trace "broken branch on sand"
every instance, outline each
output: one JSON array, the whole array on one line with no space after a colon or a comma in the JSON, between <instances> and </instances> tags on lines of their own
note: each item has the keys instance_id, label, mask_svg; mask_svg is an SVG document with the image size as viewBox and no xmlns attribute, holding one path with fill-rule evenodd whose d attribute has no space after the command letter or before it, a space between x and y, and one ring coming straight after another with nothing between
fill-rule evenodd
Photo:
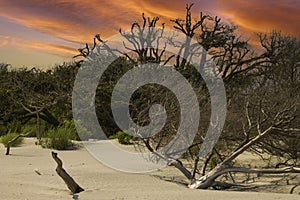
<instances>
[{"instance_id":1,"label":"broken branch on sand","mask_svg":"<svg viewBox=\"0 0 300 200\"><path fill-rule=\"evenodd\" d=\"M85 190L79 186L74 180L63 168L63 164L60 158L58 158L57 153L56 153L52 151L52 156L53 158L57 164L57 166L56 171L58 175L62 178L70 190L73 194L79 193Z\"/></svg>"}]
</instances>

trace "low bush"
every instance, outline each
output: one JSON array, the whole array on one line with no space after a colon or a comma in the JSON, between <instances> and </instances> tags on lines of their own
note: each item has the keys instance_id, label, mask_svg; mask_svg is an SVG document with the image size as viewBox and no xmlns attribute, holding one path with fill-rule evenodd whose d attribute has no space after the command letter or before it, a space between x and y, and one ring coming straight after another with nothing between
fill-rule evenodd
<instances>
[{"instance_id":1,"label":"low bush","mask_svg":"<svg viewBox=\"0 0 300 200\"><path fill-rule=\"evenodd\" d=\"M63 150L72 149L74 148L74 143L73 145L72 139L74 139L74 133L64 126L60 126L62 127L52 128L54 129L49 129L46 136L40 140L40 145L45 148L50 148L59 150Z\"/></svg>"},{"instance_id":2,"label":"low bush","mask_svg":"<svg viewBox=\"0 0 300 200\"><path fill-rule=\"evenodd\" d=\"M16 120L13 120L7 124L6 127L8 131L8 133L19 133L22 127L22 125L20 121Z\"/></svg>"},{"instance_id":3,"label":"low bush","mask_svg":"<svg viewBox=\"0 0 300 200\"><path fill-rule=\"evenodd\" d=\"M5 147L7 147L7 143L12 139L18 136L18 134L16 133L9 133L0 137L0 141L3 145L4 144ZM23 138L24 137L20 137L12 143L11 146L14 147L18 146L21 142L22 144Z\"/></svg>"},{"instance_id":4,"label":"low bush","mask_svg":"<svg viewBox=\"0 0 300 200\"><path fill-rule=\"evenodd\" d=\"M65 120L64 122L64 126L62 127L64 127L66 132L68 132L70 139L73 140L79 141L81 140L77 133L77 130L76 129L74 120Z\"/></svg>"},{"instance_id":5,"label":"low bush","mask_svg":"<svg viewBox=\"0 0 300 200\"><path fill-rule=\"evenodd\" d=\"M109 139L118 139L118 141L121 145L122 144L126 145L133 144L133 137L130 135L124 132L120 131L118 132L114 135L109 136Z\"/></svg>"}]
</instances>

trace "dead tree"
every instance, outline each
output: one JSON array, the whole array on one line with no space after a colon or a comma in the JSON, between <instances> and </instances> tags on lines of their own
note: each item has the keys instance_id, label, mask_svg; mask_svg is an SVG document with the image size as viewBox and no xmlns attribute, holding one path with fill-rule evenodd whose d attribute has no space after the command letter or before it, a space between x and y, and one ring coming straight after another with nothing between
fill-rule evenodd
<instances>
[{"instance_id":1,"label":"dead tree","mask_svg":"<svg viewBox=\"0 0 300 200\"><path fill-rule=\"evenodd\" d=\"M4 155L9 155L10 153L10 148L13 142L15 142L18 138L23 137L25 137L30 134L30 132L25 134L20 134L17 136L8 141L7 146L6 154Z\"/></svg>"},{"instance_id":2,"label":"dead tree","mask_svg":"<svg viewBox=\"0 0 300 200\"><path fill-rule=\"evenodd\" d=\"M63 168L63 164L60 158L58 158L57 153L56 153L52 151L52 156L55 161L57 164L57 166L56 171L59 176L63 179L67 186L73 194L79 193L81 192L85 190L77 184L74 180Z\"/></svg>"},{"instance_id":3,"label":"dead tree","mask_svg":"<svg viewBox=\"0 0 300 200\"><path fill-rule=\"evenodd\" d=\"M189 169L177 160L172 159L159 154L159 157L164 159L168 162L169 166L173 166L183 173L184 176L190 181L189 188L194 189L206 189L212 187L225 189L238 185L225 182L216 181L216 179L225 174L233 172L236 173L241 173L272 174L299 173L300 173L300 168L291 166L287 167L279 168L271 168L267 169L263 168L252 168L238 167L234 166L232 161L249 149L256 145L261 141L268 136L275 134L282 134L290 131L295 129L291 128L287 128L286 125L294 120L293 110L294 110L296 105L294 104L289 106L285 106L282 110L278 112L273 119L271 124L263 129L261 127L263 123L269 120L269 116L255 123L251 122L250 118L248 115L249 123L249 130L244 129L245 133L243 134L249 134L250 130L256 129L258 135L250 137L242 144L235 150L225 159L213 169L206 174L198 178L195 177L195 174L192 174ZM157 154L149 144L146 147L155 154ZM196 169L191 170L195 171Z\"/></svg>"},{"instance_id":4,"label":"dead tree","mask_svg":"<svg viewBox=\"0 0 300 200\"><path fill-rule=\"evenodd\" d=\"M147 38L157 38L156 42L160 44L161 35L156 35L152 32L145 36L144 29L148 27L156 27L158 17L152 20L148 17L148 22L143 14L143 24L134 23L131 28L131 32L127 33L120 31L120 33L132 46L124 46L127 50L131 50L131 54L122 55L134 63L151 61L156 63L171 64L175 69L181 73L185 73L193 86L199 85L203 83L197 76L193 77L192 70L188 72L191 58L194 54L190 39L198 35L200 44L211 54L218 67L215 73L220 73L226 84L235 83L234 86L237 91L243 93L236 101L240 103L246 97L252 98L251 103L254 104L256 99L260 99L259 105L264 102L264 106L253 107L255 111L250 115L248 111L248 102L245 110L246 114L238 115L242 122L235 121L234 126L246 124L240 129L226 131L228 143L230 135L234 135L233 145L228 145L226 150L220 149L229 155L224 156L215 149L213 153L217 155L220 159L220 163L218 163L206 174L206 167L213 156L209 156L205 162L200 177L195 177L198 172L199 162L197 149L203 142L203 132L198 132L193 145L189 149L189 150L194 161L193 165L188 166L184 164L178 159L171 158L158 153L160 148L167 144L173 136L173 132L168 130L176 129L176 123L169 125L173 128L169 128L161 134L142 139L141 144L145 146L149 151L168 162L169 166L173 166L179 170L190 182L189 188L202 189L206 189L212 187L225 189L237 184L216 181L221 176L231 172L248 173L276 174L291 173L300 173L300 168L294 167L277 168L273 169L255 168L244 168L234 166L233 161L239 156L257 146L268 137L272 137L276 135L284 135L299 132L299 128L296 126L298 118L299 104L294 104L287 106L281 107L287 99L283 97L282 101L274 102L279 96L277 91L267 94L269 87L262 87L260 90L261 85L252 83L251 77L259 76L262 69L264 69L272 63L268 60L269 51L257 56L249 47L247 41L243 41L234 34L235 27L220 23L220 19L200 14L200 18L194 24L192 18L191 5L186 6L186 19L179 19L171 20L174 24L173 28L183 33L186 37L186 42L182 44L174 44L170 37L167 45L172 45L179 48L177 56L164 54L166 46L164 46L164 50L158 51L147 44ZM145 106L141 109L137 109L141 114L134 115L135 108L141 108L137 106L132 106L134 112L132 116L142 125L145 118L146 124L150 121L147 118L150 105L154 102L162 103L154 98L153 102L147 101ZM80 56L87 57L94 48L98 42L109 52L118 51L114 49L110 49L100 36L96 35L93 47L87 46L80 50ZM246 88L238 88L237 86L240 80L244 81L247 76L249 83ZM169 96L167 92L160 92L163 90L156 90L155 97L162 96ZM170 112L176 113L176 102L168 101L169 105L174 104L175 106L170 106ZM152 95L139 95L140 99L136 100L140 107L141 100ZM206 98L202 99L198 98L203 101L202 107L205 107L209 102ZM235 100L232 98L238 94L233 92L230 100ZM170 121L176 121L177 117L170 117ZM240 139L236 139L236 135L245 136ZM203 89L199 86L197 86L196 91ZM152 94L146 90L143 94ZM271 111L264 111L268 106ZM258 91L265 89L267 91L261 91L258 95ZM162 33L164 33L164 26L162 26ZM190 169L190 166L194 166L194 169ZM255 93L255 97L250 97ZM150 40L149 44L154 41ZM279 107L271 107L276 105Z\"/></svg>"}]
</instances>

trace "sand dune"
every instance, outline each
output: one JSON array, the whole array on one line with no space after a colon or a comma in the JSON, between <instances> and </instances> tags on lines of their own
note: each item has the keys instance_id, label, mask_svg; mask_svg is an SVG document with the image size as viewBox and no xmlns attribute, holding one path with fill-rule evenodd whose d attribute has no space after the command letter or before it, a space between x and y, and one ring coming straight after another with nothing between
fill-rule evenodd
<instances>
[{"instance_id":1,"label":"sand dune","mask_svg":"<svg viewBox=\"0 0 300 200\"><path fill-rule=\"evenodd\" d=\"M161 180L153 175L156 173L142 174L132 174L119 172L105 166L95 159L83 148L75 151L57 151L64 163L64 167L85 190L76 197L83 200L116 199L152 199L191 199L214 200L218 199L231 200L251 200L255 199L274 200L294 200L299 199L299 195L265 193L245 192L212 191L194 190L188 189L183 186ZM19 147L11 149L11 156L4 156L5 151L3 146L0 147L0 199L3 200L61 200L71 199L73 198L63 181L55 172L56 164L51 156L51 150L42 148L34 144L35 139L25 139L24 143Z\"/></svg>"}]
</instances>

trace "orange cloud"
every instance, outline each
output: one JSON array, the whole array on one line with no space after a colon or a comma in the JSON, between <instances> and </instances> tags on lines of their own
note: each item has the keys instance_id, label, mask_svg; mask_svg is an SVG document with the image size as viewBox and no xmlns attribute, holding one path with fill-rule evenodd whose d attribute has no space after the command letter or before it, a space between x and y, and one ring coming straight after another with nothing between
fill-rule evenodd
<instances>
[{"instance_id":1,"label":"orange cloud","mask_svg":"<svg viewBox=\"0 0 300 200\"><path fill-rule=\"evenodd\" d=\"M65 55L67 55L71 57L79 53L78 52L74 47L50 43L39 41L35 41L25 40L18 38L11 38L11 42L7 44L14 46L18 48L25 49L29 50L29 49L42 51L50 53L52 52L56 52L55 55L58 54L67 56Z\"/></svg>"},{"instance_id":2,"label":"orange cloud","mask_svg":"<svg viewBox=\"0 0 300 200\"><path fill-rule=\"evenodd\" d=\"M7 36L0 35L0 47L3 46L7 45L9 42L9 37Z\"/></svg>"},{"instance_id":3,"label":"orange cloud","mask_svg":"<svg viewBox=\"0 0 300 200\"><path fill-rule=\"evenodd\" d=\"M130 1L118 0L105 1L95 0L59 0L51 1L29 0L25 1L21 0L0 0L0 17L12 22L55 38L59 38L57 41L37 40L34 34L28 38L21 38L12 43L8 37L0 36L0 47L9 43L15 47L36 50L42 50L51 54L70 55L77 54L77 50L82 44L92 42L94 35L100 33L102 38L106 39L111 35L116 34L119 28L126 29L130 28L132 22L141 20L141 13L143 12L150 17L159 16L163 19L159 21L158 25L164 22L170 24L170 19L180 18L184 18L185 14L185 1L179 0L166 1L156 0L134 0ZM249 37L253 37L253 32L261 32L270 31L273 29L280 29L286 32L296 35L300 35L300 19L297 12L300 8L300 1L296 0L280 0L276 1L268 0L254 0L250 1L240 0L225 1L221 0L196 0L194 8L194 18L201 11L212 13L228 21L240 26L239 33L248 34ZM73 44L63 44L67 41Z\"/></svg>"},{"instance_id":4,"label":"orange cloud","mask_svg":"<svg viewBox=\"0 0 300 200\"><path fill-rule=\"evenodd\" d=\"M13 0L2 0L0 3L0 16L4 17L30 28L70 41L80 43L84 43L91 40L95 34L100 32L105 37L118 32L119 27L130 27L130 23L140 19L141 12L154 16L158 15L167 20L172 19L179 17L184 17L185 11L185 2L181 0L166 1L152 0L147 0L141 1L137 0L129 1L118 0L110 1L88 0L84 1L80 0L69 0L41 1L31 0L27 1ZM300 19L298 16L298 11L300 7L300 2L295 0L279 1L274 2L269 0L264 1L258 0L249 1L239 0L227 1L215 0L216 8L216 15L224 16L236 24L250 31L258 32L278 28L290 33L300 35ZM212 3L205 0L202 0L196 3L194 10L199 11L198 8L204 9L207 4Z\"/></svg>"},{"instance_id":5,"label":"orange cloud","mask_svg":"<svg viewBox=\"0 0 300 200\"><path fill-rule=\"evenodd\" d=\"M144 0L144 1L135 0L127 2L123 0L106 1L92 0L88 0L84 1L80 0L69 0L41 1L31 0L27 1L13 0L2 0L0 3L0 16L4 17L23 26L70 41L80 43L84 43L92 40L95 34L100 33L104 37L108 37L112 34L116 34L120 27L125 28L130 28L131 23L141 19L141 13L144 12L151 17L160 16L165 19L164 22L169 22L169 19L173 19L179 16L184 16L185 3L180 0L174 0L172 3L168 2Z\"/></svg>"},{"instance_id":6,"label":"orange cloud","mask_svg":"<svg viewBox=\"0 0 300 200\"><path fill-rule=\"evenodd\" d=\"M218 4L218 9L220 13L231 21L236 24L242 28L247 32L269 32L275 29L277 30L281 30L286 33L292 34L296 36L300 36L300 16L299 18L300 1L290 0L283 1L279 1L265 0L266 1L256 0L249 1L239 0L226 1L217 0Z\"/></svg>"},{"instance_id":7,"label":"orange cloud","mask_svg":"<svg viewBox=\"0 0 300 200\"><path fill-rule=\"evenodd\" d=\"M78 0L37 1L28 1L4 0L0 2L0 16L4 17L17 23L41 32L49 34L70 41L80 43L92 40L94 35L100 32L104 37L108 37L114 30L117 34L117 31L122 24L132 22L139 12L140 15L139 7L133 5L139 5L135 2L131 3L124 3L124 1L119 0L106 3L95 0L82 1Z\"/></svg>"}]
</instances>

